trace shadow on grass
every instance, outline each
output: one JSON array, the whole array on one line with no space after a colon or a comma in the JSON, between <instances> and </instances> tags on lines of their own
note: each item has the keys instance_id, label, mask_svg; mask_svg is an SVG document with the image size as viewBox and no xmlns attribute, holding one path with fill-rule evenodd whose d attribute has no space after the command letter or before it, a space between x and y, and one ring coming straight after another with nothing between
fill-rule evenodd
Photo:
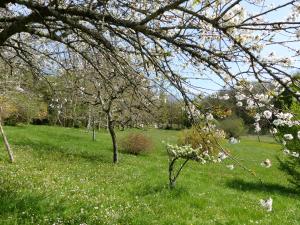
<instances>
[{"instance_id":1,"label":"shadow on grass","mask_svg":"<svg viewBox=\"0 0 300 225\"><path fill-rule=\"evenodd\" d=\"M264 192L289 196L294 195L292 196L297 196L299 197L300 192L297 190L291 187L287 187L279 184L271 183L250 182L240 179L234 179L229 181L226 184L228 187L242 191L259 192Z\"/></svg>"},{"instance_id":2,"label":"shadow on grass","mask_svg":"<svg viewBox=\"0 0 300 225\"><path fill-rule=\"evenodd\" d=\"M136 195L136 194L140 196L144 196L157 194L162 192L166 190L167 190L168 187L166 185L160 184L155 185L145 184L147 185L143 185L137 188L138 190L137 192L135 191L132 193Z\"/></svg>"},{"instance_id":3,"label":"shadow on grass","mask_svg":"<svg viewBox=\"0 0 300 225\"><path fill-rule=\"evenodd\" d=\"M24 139L21 141L16 141L12 143L16 146L23 147L28 147L32 148L35 152L41 156L51 153L58 153L60 157L67 159L82 159L86 160L90 162L103 163L112 163L112 157L108 157L108 155L106 154L102 154L100 148L99 152L90 152L86 150L79 150L75 148L60 146L56 145L55 143L43 142L40 141L36 142L31 141L33 140L28 139Z\"/></svg>"},{"instance_id":4,"label":"shadow on grass","mask_svg":"<svg viewBox=\"0 0 300 225\"><path fill-rule=\"evenodd\" d=\"M186 188L179 186L175 187L174 189L170 189L168 185L166 184L164 184L160 183L162 184L157 184L155 185L151 184L147 184L140 187L139 187L137 192L133 192L132 194L137 195L143 197L148 196L159 195L171 198L172 199L181 198L181 197L189 194L188 190Z\"/></svg>"},{"instance_id":5,"label":"shadow on grass","mask_svg":"<svg viewBox=\"0 0 300 225\"><path fill-rule=\"evenodd\" d=\"M35 219L34 217L38 217L42 218L42 217L47 215L51 212L52 213L59 214L65 211L67 209L61 204L56 204L50 207L48 201L46 201L44 196L38 195L32 193L24 195L20 195L19 193L13 191L0 189L0 215L4 217L11 216L15 217L18 221L18 225L25 222L23 221Z\"/></svg>"}]
</instances>

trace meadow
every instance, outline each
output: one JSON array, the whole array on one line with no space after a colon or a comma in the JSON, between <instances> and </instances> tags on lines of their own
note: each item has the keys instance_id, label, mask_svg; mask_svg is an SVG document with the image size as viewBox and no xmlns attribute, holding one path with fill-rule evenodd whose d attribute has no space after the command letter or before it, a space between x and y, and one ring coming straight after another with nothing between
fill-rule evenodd
<instances>
[{"instance_id":1,"label":"meadow","mask_svg":"<svg viewBox=\"0 0 300 225\"><path fill-rule=\"evenodd\" d=\"M14 127L4 127L14 152L16 160L14 164L9 163L2 143L0 150L0 224L8 225L13 224L113 224L158 225L239 224L284 224L293 225L300 224L300 193L293 189L290 185L285 174L278 168L279 164L277 158L285 158L280 148L270 137L262 137L260 144L256 137L242 137L241 143L233 145L225 144L232 154L244 165L254 170L257 178L235 164L235 170L229 170L225 165L234 164L230 159L226 159L223 163L202 165L195 162L190 162L183 171L174 190L168 189L168 159L163 141L175 144L179 131L172 131L153 129L141 131L152 138L154 142L154 150L150 153L136 156L127 154L120 154L120 162L116 165L112 165L112 148L109 134L104 130L97 133L97 140L93 142L90 133L80 129L40 126L18 126ZM273 212L267 212L259 203L259 199L264 199L273 197ZM273 164L271 168L264 168L259 165L265 158L270 158ZM117 131L118 138L123 136L132 130Z\"/></svg>"}]
</instances>

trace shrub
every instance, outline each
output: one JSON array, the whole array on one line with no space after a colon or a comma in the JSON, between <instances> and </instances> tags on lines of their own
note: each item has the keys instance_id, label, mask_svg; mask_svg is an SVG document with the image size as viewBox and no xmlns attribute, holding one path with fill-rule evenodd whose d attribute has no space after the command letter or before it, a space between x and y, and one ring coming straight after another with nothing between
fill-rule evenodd
<instances>
[{"instance_id":1,"label":"shrub","mask_svg":"<svg viewBox=\"0 0 300 225\"><path fill-rule=\"evenodd\" d=\"M178 141L178 145L182 146L186 145L190 145L193 149L201 148L205 151L214 152L214 150L218 148L218 143L223 137L224 139L224 132L220 131L220 130L212 132L205 128L199 125L198 126L194 126L190 129L182 131L179 136Z\"/></svg>"},{"instance_id":2,"label":"shrub","mask_svg":"<svg viewBox=\"0 0 300 225\"><path fill-rule=\"evenodd\" d=\"M233 137L237 138L244 134L246 131L245 127L244 122L241 118L228 118L222 121L221 120L219 127L223 130L224 130L227 135L227 137Z\"/></svg>"},{"instance_id":3,"label":"shrub","mask_svg":"<svg viewBox=\"0 0 300 225\"><path fill-rule=\"evenodd\" d=\"M166 148L169 159L169 165L168 169L169 173L169 187L174 188L178 177L184 167L190 160L199 162L202 164L209 162L220 162L228 156L219 144L219 141L225 137L224 132L219 130L214 129L214 127L205 125L199 124L195 126L188 130L184 130L180 135L178 141L178 145L173 145L167 144ZM175 166L176 162L181 160L185 161L179 166Z\"/></svg>"},{"instance_id":4,"label":"shrub","mask_svg":"<svg viewBox=\"0 0 300 225\"><path fill-rule=\"evenodd\" d=\"M120 141L121 151L127 153L137 155L142 153L151 151L153 144L151 139L143 134L139 133L131 133L126 136Z\"/></svg>"}]
</instances>

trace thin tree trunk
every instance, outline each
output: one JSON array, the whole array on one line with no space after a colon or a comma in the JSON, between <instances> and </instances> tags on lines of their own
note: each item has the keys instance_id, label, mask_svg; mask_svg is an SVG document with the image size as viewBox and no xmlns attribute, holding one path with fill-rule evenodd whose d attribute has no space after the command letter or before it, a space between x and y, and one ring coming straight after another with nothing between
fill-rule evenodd
<instances>
[{"instance_id":1,"label":"thin tree trunk","mask_svg":"<svg viewBox=\"0 0 300 225\"><path fill-rule=\"evenodd\" d=\"M175 175L174 166L177 159L173 159L170 163L169 161L169 185L170 189L171 189L175 188L176 182L177 179L183 168L187 163L189 160L190 159L186 159L183 164L182 163L180 167L177 171Z\"/></svg>"},{"instance_id":2,"label":"thin tree trunk","mask_svg":"<svg viewBox=\"0 0 300 225\"><path fill-rule=\"evenodd\" d=\"M117 149L116 134L115 134L113 121L111 119L110 113L108 116L108 129L111 136L113 147L113 163L117 163L118 161L118 153Z\"/></svg>"},{"instance_id":3,"label":"thin tree trunk","mask_svg":"<svg viewBox=\"0 0 300 225\"><path fill-rule=\"evenodd\" d=\"M14 157L8 141L4 132L2 125L1 118L0 120L0 130L4 143L10 159L11 163L15 162L14 161Z\"/></svg>"},{"instance_id":4,"label":"thin tree trunk","mask_svg":"<svg viewBox=\"0 0 300 225\"><path fill-rule=\"evenodd\" d=\"M56 121L55 125L59 124L60 126L64 126L63 125L60 119L60 115L58 112Z\"/></svg>"},{"instance_id":5,"label":"thin tree trunk","mask_svg":"<svg viewBox=\"0 0 300 225\"><path fill-rule=\"evenodd\" d=\"M169 185L170 189L171 189L175 188L176 182L176 181L173 177L174 164L176 160L174 159L170 162L169 163Z\"/></svg>"},{"instance_id":6,"label":"thin tree trunk","mask_svg":"<svg viewBox=\"0 0 300 225\"><path fill-rule=\"evenodd\" d=\"M101 114L99 112L98 119L98 131L102 130L101 129Z\"/></svg>"},{"instance_id":7,"label":"thin tree trunk","mask_svg":"<svg viewBox=\"0 0 300 225\"><path fill-rule=\"evenodd\" d=\"M89 132L91 128L91 109L89 105L88 113L88 117L87 128L88 133Z\"/></svg>"},{"instance_id":8,"label":"thin tree trunk","mask_svg":"<svg viewBox=\"0 0 300 225\"><path fill-rule=\"evenodd\" d=\"M95 141L96 141L96 137L95 124L95 119L93 115L93 128L92 132L93 130L92 135L92 140Z\"/></svg>"},{"instance_id":9,"label":"thin tree trunk","mask_svg":"<svg viewBox=\"0 0 300 225\"><path fill-rule=\"evenodd\" d=\"M77 104L76 103L76 99L74 99L74 95L73 93L72 100L73 98L72 105L72 114L73 120L72 123L74 128L75 126L76 124L77 126L77 117L76 108Z\"/></svg>"}]
</instances>

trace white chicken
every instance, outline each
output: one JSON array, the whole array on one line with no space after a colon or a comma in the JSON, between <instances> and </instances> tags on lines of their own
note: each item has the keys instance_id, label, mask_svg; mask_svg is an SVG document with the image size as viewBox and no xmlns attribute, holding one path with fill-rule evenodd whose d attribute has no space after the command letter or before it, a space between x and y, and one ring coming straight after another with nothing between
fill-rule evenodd
<instances>
[{"instance_id":1,"label":"white chicken","mask_svg":"<svg viewBox=\"0 0 300 225\"><path fill-rule=\"evenodd\" d=\"M261 166L268 168L269 168L273 165L272 164L270 159L268 159L264 160L261 164Z\"/></svg>"},{"instance_id":2,"label":"white chicken","mask_svg":"<svg viewBox=\"0 0 300 225\"><path fill-rule=\"evenodd\" d=\"M262 207L267 208L265 209L269 212L273 211L272 210L273 199L270 197L270 198L265 200L261 199L260 198L260 203Z\"/></svg>"}]
</instances>

